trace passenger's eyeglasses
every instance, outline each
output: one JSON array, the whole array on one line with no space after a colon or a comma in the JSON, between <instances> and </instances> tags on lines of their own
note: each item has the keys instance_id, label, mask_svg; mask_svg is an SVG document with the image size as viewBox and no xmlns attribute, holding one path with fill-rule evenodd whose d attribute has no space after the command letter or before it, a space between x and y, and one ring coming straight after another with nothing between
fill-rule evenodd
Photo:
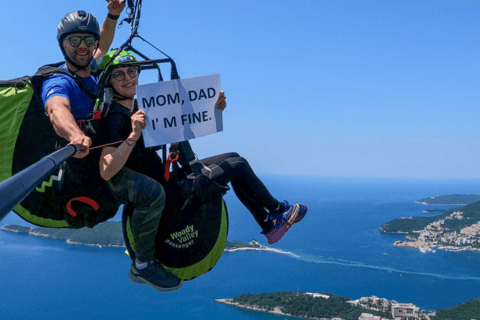
<instances>
[{"instance_id":1,"label":"passenger's eyeglasses","mask_svg":"<svg viewBox=\"0 0 480 320\"><path fill-rule=\"evenodd\" d=\"M137 68L132 67L127 69L127 73L131 79L135 78L138 76L139 72L138 68ZM125 80L126 75L125 72L121 71L117 71L117 72L112 73L112 75L117 81L121 81Z\"/></svg>"},{"instance_id":2,"label":"passenger's eyeglasses","mask_svg":"<svg viewBox=\"0 0 480 320\"><path fill-rule=\"evenodd\" d=\"M96 39L95 37L90 35L90 36L81 37L79 36L72 36L67 39L69 42L71 46L76 47L80 46L81 42L84 41L85 45L88 47L90 47L94 45L96 41Z\"/></svg>"}]
</instances>

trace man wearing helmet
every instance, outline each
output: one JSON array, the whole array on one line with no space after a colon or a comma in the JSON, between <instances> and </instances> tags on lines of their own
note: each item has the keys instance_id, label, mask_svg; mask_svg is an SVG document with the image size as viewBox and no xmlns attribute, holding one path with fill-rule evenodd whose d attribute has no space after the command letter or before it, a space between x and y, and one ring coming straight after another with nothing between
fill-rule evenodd
<instances>
[{"instance_id":1,"label":"man wearing helmet","mask_svg":"<svg viewBox=\"0 0 480 320\"><path fill-rule=\"evenodd\" d=\"M76 120L87 118L92 112L94 104L94 98L98 87L96 78L91 75L96 68L98 62L108 50L113 40L117 20L126 5L122 0L109 0L108 5L108 15L101 28L96 18L87 12L80 10L69 13L60 21L57 30L57 41L66 61L60 68L67 69L75 76L76 80L66 74L55 74L43 82L41 96L50 120L57 134L72 144L82 144L85 148L74 155L78 158L84 158L89 152L88 148L93 141L78 126Z\"/></svg>"}]
</instances>

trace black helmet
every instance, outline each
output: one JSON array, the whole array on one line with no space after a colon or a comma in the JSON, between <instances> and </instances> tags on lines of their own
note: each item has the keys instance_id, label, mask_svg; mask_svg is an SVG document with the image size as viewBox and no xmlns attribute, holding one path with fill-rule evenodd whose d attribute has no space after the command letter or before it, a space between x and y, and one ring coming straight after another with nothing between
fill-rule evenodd
<instances>
[{"instance_id":1,"label":"black helmet","mask_svg":"<svg viewBox=\"0 0 480 320\"><path fill-rule=\"evenodd\" d=\"M100 31L99 24L96 18L92 15L82 10L78 10L67 14L60 22L57 29L57 39L60 44L62 42L66 35L73 33L89 33L95 36L96 40L100 38Z\"/></svg>"}]
</instances>

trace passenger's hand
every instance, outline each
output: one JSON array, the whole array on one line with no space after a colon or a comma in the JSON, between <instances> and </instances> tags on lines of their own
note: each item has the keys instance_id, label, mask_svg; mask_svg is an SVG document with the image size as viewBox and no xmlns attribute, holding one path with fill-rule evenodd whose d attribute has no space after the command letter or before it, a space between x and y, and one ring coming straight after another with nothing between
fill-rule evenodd
<instances>
[{"instance_id":1,"label":"passenger's hand","mask_svg":"<svg viewBox=\"0 0 480 320\"><path fill-rule=\"evenodd\" d=\"M226 107L227 105L226 101L226 97L224 91L220 91L219 96L215 105L216 108L223 111Z\"/></svg>"},{"instance_id":2,"label":"passenger's hand","mask_svg":"<svg viewBox=\"0 0 480 320\"><path fill-rule=\"evenodd\" d=\"M130 135L129 139L137 141L140 137L143 129L145 129L146 125L146 117L147 119L145 112L139 110L131 116L132 131L132 135Z\"/></svg>"},{"instance_id":3,"label":"passenger's hand","mask_svg":"<svg viewBox=\"0 0 480 320\"><path fill-rule=\"evenodd\" d=\"M107 8L109 13L112 15L120 15L124 9L125 7L125 1L121 0L107 0L108 2Z\"/></svg>"},{"instance_id":4,"label":"passenger's hand","mask_svg":"<svg viewBox=\"0 0 480 320\"><path fill-rule=\"evenodd\" d=\"M86 157L89 153L89 148L92 144L92 140L88 136L84 135L78 135L73 138L69 143L69 144L74 145L82 145L85 147L84 148L76 152L73 157L78 158L82 158Z\"/></svg>"}]
</instances>

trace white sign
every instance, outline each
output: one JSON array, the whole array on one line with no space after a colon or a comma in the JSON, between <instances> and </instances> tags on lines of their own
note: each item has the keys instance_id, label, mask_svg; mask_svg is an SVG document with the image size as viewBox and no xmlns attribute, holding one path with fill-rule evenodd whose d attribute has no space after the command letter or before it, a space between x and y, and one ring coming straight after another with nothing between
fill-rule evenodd
<instances>
[{"instance_id":1,"label":"white sign","mask_svg":"<svg viewBox=\"0 0 480 320\"><path fill-rule=\"evenodd\" d=\"M143 110L147 116L147 124L142 134L145 142L145 147L151 147L188 140L223 131L222 111L214 107L220 92L220 75L211 75L200 77L176 80L140 85L136 87L139 110Z\"/></svg>"}]
</instances>

